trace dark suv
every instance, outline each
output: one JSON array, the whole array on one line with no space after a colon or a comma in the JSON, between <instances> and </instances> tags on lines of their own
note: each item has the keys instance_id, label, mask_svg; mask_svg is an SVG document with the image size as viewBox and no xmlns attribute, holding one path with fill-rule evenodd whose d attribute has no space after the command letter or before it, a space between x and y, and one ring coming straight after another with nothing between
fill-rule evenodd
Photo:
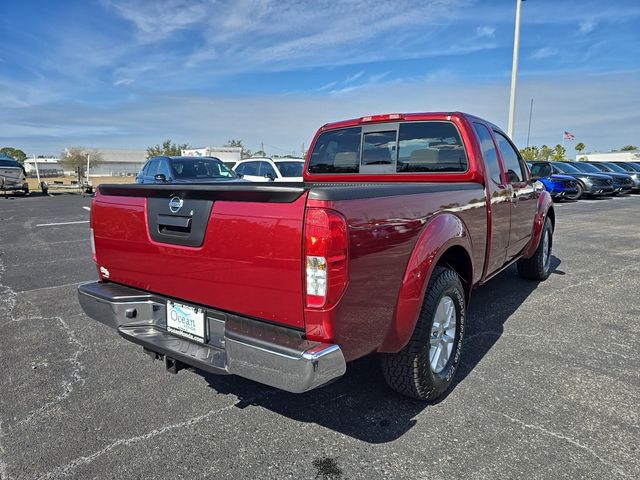
<instances>
[{"instance_id":1,"label":"dark suv","mask_svg":"<svg viewBox=\"0 0 640 480\"><path fill-rule=\"evenodd\" d=\"M623 173L614 172L602 166L598 167L599 162L570 162L573 166L582 171L588 173L597 173L606 175L612 177L614 189L614 194L621 193L627 193L631 192L633 184L630 176Z\"/></svg>"},{"instance_id":2,"label":"dark suv","mask_svg":"<svg viewBox=\"0 0 640 480\"><path fill-rule=\"evenodd\" d=\"M196 157L160 156L149 159L137 176L136 183L147 184L182 183L203 183L223 181L242 181L238 175L230 169L221 161L214 157Z\"/></svg>"}]
</instances>

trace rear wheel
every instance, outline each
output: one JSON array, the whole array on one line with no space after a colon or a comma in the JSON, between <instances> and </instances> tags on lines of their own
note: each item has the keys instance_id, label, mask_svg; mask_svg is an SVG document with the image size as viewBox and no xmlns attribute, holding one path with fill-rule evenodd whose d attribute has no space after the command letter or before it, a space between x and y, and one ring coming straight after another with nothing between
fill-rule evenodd
<instances>
[{"instance_id":1,"label":"rear wheel","mask_svg":"<svg viewBox=\"0 0 640 480\"><path fill-rule=\"evenodd\" d=\"M553 237L553 230L551 220L546 217L541 236L538 246L533 256L527 259L522 259L517 262L517 267L519 275L525 279L541 281L546 280L550 274L550 264L552 251Z\"/></svg>"},{"instance_id":2,"label":"rear wheel","mask_svg":"<svg viewBox=\"0 0 640 480\"><path fill-rule=\"evenodd\" d=\"M412 336L408 343L400 352L393 354L383 354L381 362L383 374L389 386L401 394L421 400L433 402L443 395L451 385L460 362L466 315L464 290L460 278L454 270L436 266L427 289L423 305Z\"/></svg>"},{"instance_id":3,"label":"rear wheel","mask_svg":"<svg viewBox=\"0 0 640 480\"><path fill-rule=\"evenodd\" d=\"M577 191L575 194L571 195L567 195L567 198L571 200L578 200L582 195L584 191L584 190L583 186L579 183L577 183Z\"/></svg>"}]
</instances>

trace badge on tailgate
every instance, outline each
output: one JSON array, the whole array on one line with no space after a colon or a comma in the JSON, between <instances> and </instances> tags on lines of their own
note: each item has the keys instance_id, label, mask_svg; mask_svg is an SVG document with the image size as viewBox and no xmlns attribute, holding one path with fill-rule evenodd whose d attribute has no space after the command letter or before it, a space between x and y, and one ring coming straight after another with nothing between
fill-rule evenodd
<instances>
[{"instance_id":1,"label":"badge on tailgate","mask_svg":"<svg viewBox=\"0 0 640 480\"><path fill-rule=\"evenodd\" d=\"M167 301L167 331L176 335L182 336L198 342L205 342L205 313L203 309L182 304L170 301Z\"/></svg>"}]
</instances>

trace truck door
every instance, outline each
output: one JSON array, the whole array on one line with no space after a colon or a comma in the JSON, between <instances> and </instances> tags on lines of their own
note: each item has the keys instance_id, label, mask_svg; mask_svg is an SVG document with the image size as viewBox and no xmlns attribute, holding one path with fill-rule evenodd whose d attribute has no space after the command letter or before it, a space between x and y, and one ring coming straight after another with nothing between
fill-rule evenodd
<instances>
[{"instance_id":1,"label":"truck door","mask_svg":"<svg viewBox=\"0 0 640 480\"><path fill-rule=\"evenodd\" d=\"M486 185L491 197L491 209L492 213L491 220L489 249L485 269L485 275L489 275L503 266L505 262L509 243L511 216L511 187L503 179L502 171L495 143L488 128L484 124L478 123L473 124L481 145L486 173Z\"/></svg>"},{"instance_id":2,"label":"truck door","mask_svg":"<svg viewBox=\"0 0 640 480\"><path fill-rule=\"evenodd\" d=\"M509 245L507 251L507 260L510 260L520 253L530 240L532 233L534 219L537 207L537 195L525 164L518 151L504 134L494 129L495 138L505 171L506 179L512 188L511 201L511 227L509 237Z\"/></svg>"}]
</instances>

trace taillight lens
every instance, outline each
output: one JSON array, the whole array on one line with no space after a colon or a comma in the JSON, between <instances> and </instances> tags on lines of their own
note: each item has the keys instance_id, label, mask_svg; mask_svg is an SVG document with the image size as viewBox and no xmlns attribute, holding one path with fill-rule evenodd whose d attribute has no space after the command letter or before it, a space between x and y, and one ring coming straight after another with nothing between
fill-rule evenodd
<instances>
[{"instance_id":1,"label":"taillight lens","mask_svg":"<svg viewBox=\"0 0 640 480\"><path fill-rule=\"evenodd\" d=\"M327 308L337 303L345 289L348 282L348 230L345 218L337 212L321 208L310 208L306 210L305 223L305 259L306 281L306 306L312 308Z\"/></svg>"}]
</instances>

